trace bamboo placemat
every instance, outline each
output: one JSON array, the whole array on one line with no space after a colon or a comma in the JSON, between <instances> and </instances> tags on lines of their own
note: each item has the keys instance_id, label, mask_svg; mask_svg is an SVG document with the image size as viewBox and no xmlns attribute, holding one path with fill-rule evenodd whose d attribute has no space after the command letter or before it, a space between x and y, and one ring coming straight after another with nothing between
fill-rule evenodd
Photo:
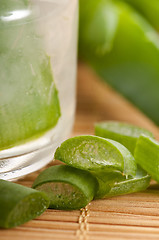
<instances>
[{"instance_id":1,"label":"bamboo placemat","mask_svg":"<svg viewBox=\"0 0 159 240\"><path fill-rule=\"evenodd\" d=\"M137 240L159 239L159 186L154 182L152 182L150 187L144 192L132 194L101 200L92 201L87 207L78 211L66 211L48 210L36 219L16 228L8 230L0 230L0 240L45 240L43 239L52 240L103 240L107 239L114 240L132 239ZM78 70L77 104L77 109L75 123L72 136L83 134L94 134L94 123L99 121L108 120L118 120L130 122L146 128L152 131L159 140L159 131L157 127L139 111L134 108L131 104L126 102L120 95L116 93L109 87L100 81L98 79L92 71L84 65L80 64ZM40 172L35 172L18 181L19 184L30 186L38 174ZM49 165L60 164L57 161Z\"/></svg>"}]
</instances>

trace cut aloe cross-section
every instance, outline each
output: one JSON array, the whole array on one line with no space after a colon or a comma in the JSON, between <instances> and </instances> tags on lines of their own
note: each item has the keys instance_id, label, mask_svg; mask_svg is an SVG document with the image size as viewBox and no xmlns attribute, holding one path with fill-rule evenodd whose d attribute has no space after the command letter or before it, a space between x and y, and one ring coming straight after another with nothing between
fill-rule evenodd
<instances>
[{"instance_id":1,"label":"cut aloe cross-section","mask_svg":"<svg viewBox=\"0 0 159 240\"><path fill-rule=\"evenodd\" d=\"M60 147L56 150L55 154L55 158L62 161L71 166L82 169L90 171L98 180L99 184L99 188L95 198L100 198L107 193L115 182L117 178L121 178L122 175L125 175L126 177L130 176L132 177L136 175L136 164L134 159L132 155L124 146L117 142L112 140L99 137L95 136L77 136L79 137L74 137L67 140L62 143Z\"/></svg>"},{"instance_id":2,"label":"cut aloe cross-section","mask_svg":"<svg viewBox=\"0 0 159 240\"><path fill-rule=\"evenodd\" d=\"M102 171L109 172L115 170L121 171L123 174L128 175L134 176L136 172L136 164L134 159L132 155L124 146L117 142L110 139L106 139L101 137L89 135L85 135L83 136L79 136L68 139L62 143L60 147L56 149L55 155L55 159L59 160L71 166L82 169L86 170L95 171Z\"/></svg>"},{"instance_id":3,"label":"cut aloe cross-section","mask_svg":"<svg viewBox=\"0 0 159 240\"><path fill-rule=\"evenodd\" d=\"M3 180L0 180L0 227L3 228L11 228L17 226L26 222L40 215L41 214L48 208L49 204L49 199L46 194L41 192L21 185Z\"/></svg>"},{"instance_id":4,"label":"cut aloe cross-section","mask_svg":"<svg viewBox=\"0 0 159 240\"><path fill-rule=\"evenodd\" d=\"M119 142L124 145L127 149L133 153L135 148L137 139L138 139L141 134L144 134L148 136L153 137L153 134L149 131L143 128L137 126L122 122L112 121L104 121L106 122L102 122L96 123L95 128L95 133L98 137L99 136L106 138L109 138Z\"/></svg>"},{"instance_id":5,"label":"cut aloe cross-section","mask_svg":"<svg viewBox=\"0 0 159 240\"><path fill-rule=\"evenodd\" d=\"M50 200L50 208L71 210L72 209L79 209L86 206L93 198L98 188L98 183L96 179L93 175L87 171L82 170L74 168L69 166L63 165L59 165L57 166L53 166L41 172L33 184L33 188L35 188L46 193Z\"/></svg>"},{"instance_id":6,"label":"cut aloe cross-section","mask_svg":"<svg viewBox=\"0 0 159 240\"><path fill-rule=\"evenodd\" d=\"M48 57L44 49L43 38L38 32L38 21L32 22L35 17L33 7L29 0L18 0L14 1L10 0L1 0L0 18L0 99L0 149L5 149L37 137L55 126L60 116L60 110L58 94L53 78L50 61L50 57ZM21 18L15 18L17 10Z\"/></svg>"}]
</instances>

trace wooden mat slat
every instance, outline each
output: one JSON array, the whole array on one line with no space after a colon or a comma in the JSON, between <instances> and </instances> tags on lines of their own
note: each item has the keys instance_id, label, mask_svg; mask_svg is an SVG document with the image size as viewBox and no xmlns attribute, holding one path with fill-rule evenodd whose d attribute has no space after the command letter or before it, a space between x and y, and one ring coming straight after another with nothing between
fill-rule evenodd
<instances>
[{"instance_id":1,"label":"wooden mat slat","mask_svg":"<svg viewBox=\"0 0 159 240\"><path fill-rule=\"evenodd\" d=\"M49 229L70 230L77 230L78 228L78 223L74 222L64 222L62 219L59 223L59 221L55 221L33 220L34 221L30 221L24 225L22 226L30 227L30 229L32 228Z\"/></svg>"},{"instance_id":2,"label":"wooden mat slat","mask_svg":"<svg viewBox=\"0 0 159 240\"><path fill-rule=\"evenodd\" d=\"M147 234L141 233L143 234L133 233L129 233L113 232L112 233L108 232L104 233L98 232L94 234L89 232L87 236L90 237L88 238L92 240L96 239L94 240L100 239L98 240L103 239L132 239L130 240L135 239L135 240L138 239L151 239L156 240L158 239L157 235L153 234Z\"/></svg>"},{"instance_id":3,"label":"wooden mat slat","mask_svg":"<svg viewBox=\"0 0 159 240\"><path fill-rule=\"evenodd\" d=\"M125 240L129 239L132 240L159 240L159 185L152 181L150 188L143 192L101 200L92 201L87 207L79 211L68 211L48 210L36 219L16 228L7 230L0 230L0 240L67 240ZM72 136L84 134L94 134L94 123L99 121L110 120L120 120L129 122L146 128L153 132L157 139L159 140L159 129L145 116L131 104L124 100L124 98L117 93L113 91L110 87L99 81L98 77L88 68L84 65L80 63L78 74L77 108L74 130L71 135ZM16 182L30 187L41 170L31 174ZM55 164L60 164L59 160L49 164L48 166Z\"/></svg>"},{"instance_id":4,"label":"wooden mat slat","mask_svg":"<svg viewBox=\"0 0 159 240\"><path fill-rule=\"evenodd\" d=\"M10 230L6 230L4 236L2 232L2 234L0 238L4 240L12 239L13 240L20 240L37 239L42 240L46 239L50 240L55 239L68 239L72 240L76 239L76 233L75 231L57 230L51 230L49 231L48 229L44 230L38 229L39 228L35 229L30 228L32 229L22 229Z\"/></svg>"},{"instance_id":5,"label":"wooden mat slat","mask_svg":"<svg viewBox=\"0 0 159 240\"><path fill-rule=\"evenodd\" d=\"M75 211L71 212L71 215L70 212L64 211L55 212L54 210L49 210L51 211L47 211L39 217L38 216L38 220L54 221L61 221L61 218L63 222L78 222L79 218L79 212L76 211L75 213Z\"/></svg>"}]
</instances>

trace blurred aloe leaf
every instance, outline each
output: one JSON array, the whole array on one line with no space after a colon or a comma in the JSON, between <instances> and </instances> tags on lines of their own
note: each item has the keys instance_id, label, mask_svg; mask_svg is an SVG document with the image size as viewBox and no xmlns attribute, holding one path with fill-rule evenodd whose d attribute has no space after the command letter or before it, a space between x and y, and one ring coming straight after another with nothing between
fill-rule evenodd
<instances>
[{"instance_id":1,"label":"blurred aloe leaf","mask_svg":"<svg viewBox=\"0 0 159 240\"><path fill-rule=\"evenodd\" d=\"M56 125L60 115L60 109L57 89L54 82L51 68L50 59L46 54L43 46L42 37L37 32L35 24L31 21L34 19L34 12L30 1L26 0L1 0L0 19L0 101L0 149L4 149L21 143L33 138L35 138Z\"/></svg>"},{"instance_id":2,"label":"blurred aloe leaf","mask_svg":"<svg viewBox=\"0 0 159 240\"><path fill-rule=\"evenodd\" d=\"M100 77L123 95L134 104L156 123L159 124L159 113L158 109L159 103L159 96L158 92L159 86L159 41L158 34L145 18L129 5L119 0L80 0L80 16L79 39L79 57L90 65L97 73Z\"/></svg>"},{"instance_id":3,"label":"blurred aloe leaf","mask_svg":"<svg viewBox=\"0 0 159 240\"><path fill-rule=\"evenodd\" d=\"M159 1L157 0L122 0L120 1L124 1L131 5L135 8L140 12L141 12L146 19L158 30L159 30Z\"/></svg>"}]
</instances>

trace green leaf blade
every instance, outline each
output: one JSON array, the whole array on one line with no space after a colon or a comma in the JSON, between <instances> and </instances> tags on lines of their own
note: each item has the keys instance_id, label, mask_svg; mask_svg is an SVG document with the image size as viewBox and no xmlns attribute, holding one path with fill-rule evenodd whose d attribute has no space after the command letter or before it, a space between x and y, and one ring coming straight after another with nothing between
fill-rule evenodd
<instances>
[{"instance_id":1,"label":"green leaf blade","mask_svg":"<svg viewBox=\"0 0 159 240\"><path fill-rule=\"evenodd\" d=\"M134 156L137 162L143 169L149 173L152 178L158 182L159 182L159 142L147 136L143 135L141 135L138 140L137 142L135 151Z\"/></svg>"}]
</instances>

